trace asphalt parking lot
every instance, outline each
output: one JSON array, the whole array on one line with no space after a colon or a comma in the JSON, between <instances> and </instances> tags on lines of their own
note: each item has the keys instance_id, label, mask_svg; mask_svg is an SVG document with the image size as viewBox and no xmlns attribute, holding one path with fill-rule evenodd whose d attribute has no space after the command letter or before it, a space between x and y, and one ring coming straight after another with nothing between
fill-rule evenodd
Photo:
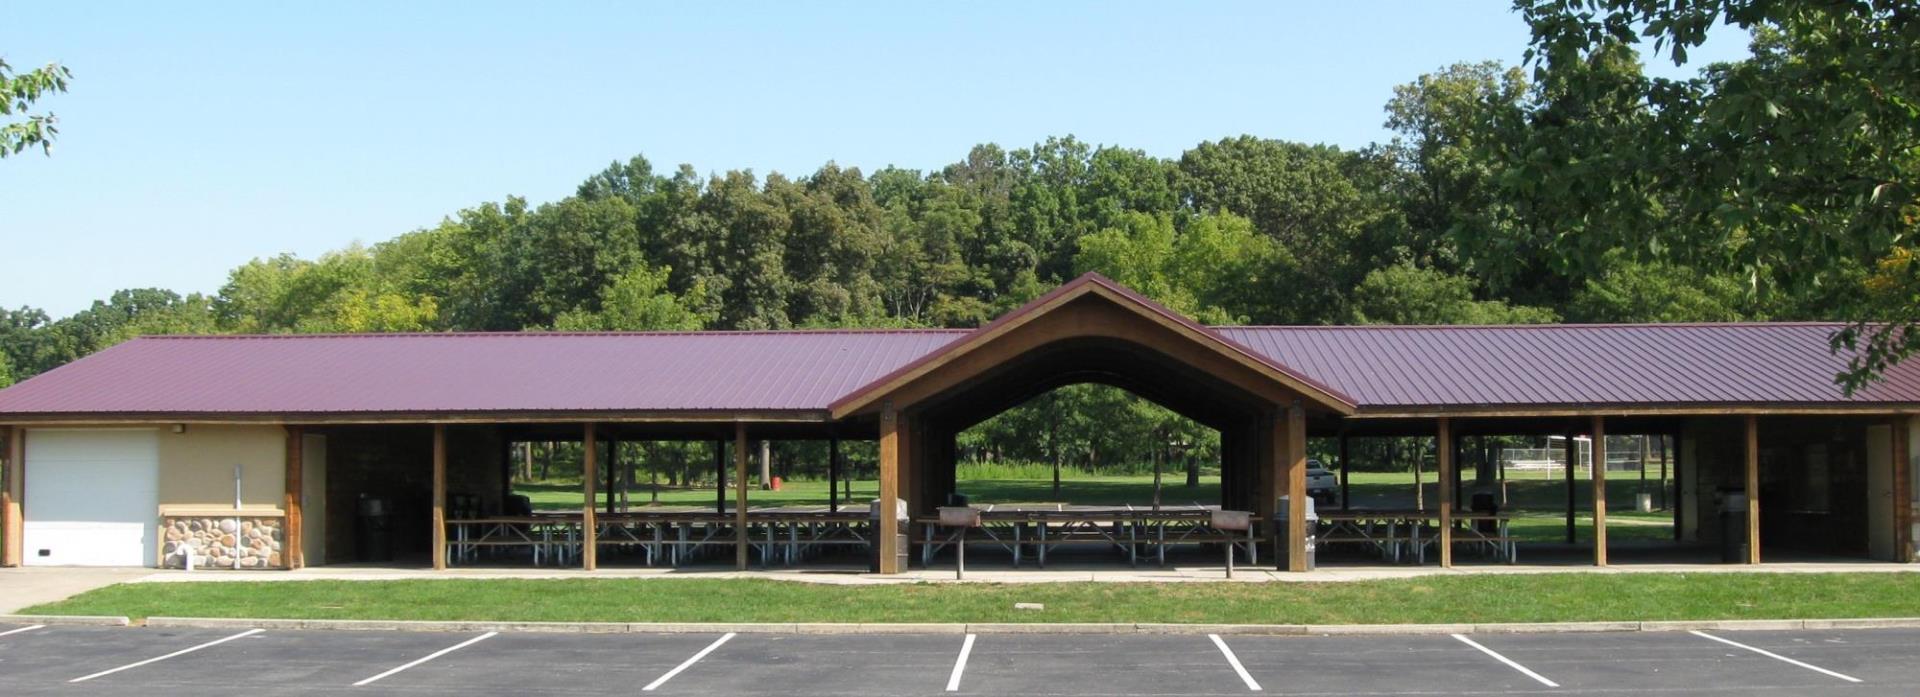
<instances>
[{"instance_id":1,"label":"asphalt parking lot","mask_svg":"<svg viewBox=\"0 0 1920 697\"><path fill-rule=\"evenodd\" d=\"M1912 695L1920 689L1920 630L1874 630L1284 637L1183 635L893 635L448 633L178 629L0 625L0 695L165 695L356 694L481 695L567 694L806 695L1020 694L1033 695L1324 695L1608 694L1612 693Z\"/></svg>"}]
</instances>

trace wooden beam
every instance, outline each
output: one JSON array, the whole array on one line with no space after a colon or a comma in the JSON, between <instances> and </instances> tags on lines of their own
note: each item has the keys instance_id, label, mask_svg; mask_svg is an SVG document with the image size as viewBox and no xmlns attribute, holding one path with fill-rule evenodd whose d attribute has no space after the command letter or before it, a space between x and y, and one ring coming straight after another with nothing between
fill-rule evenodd
<instances>
[{"instance_id":1,"label":"wooden beam","mask_svg":"<svg viewBox=\"0 0 1920 697\"><path fill-rule=\"evenodd\" d=\"M299 569L304 567L303 499L304 453L303 442L304 428L297 426L287 426L286 431L284 520L282 558L283 566L288 569Z\"/></svg>"},{"instance_id":2,"label":"wooden beam","mask_svg":"<svg viewBox=\"0 0 1920 697\"><path fill-rule=\"evenodd\" d=\"M582 547L581 560L583 569L589 571L597 570L597 535L596 490L599 476L596 425L590 422L584 425L583 439L582 472L584 504L582 514Z\"/></svg>"},{"instance_id":3,"label":"wooden beam","mask_svg":"<svg viewBox=\"0 0 1920 697\"><path fill-rule=\"evenodd\" d=\"M1283 419L1275 427L1283 436L1283 444L1275 453L1282 461L1285 486L1289 498L1288 517L1288 570L1294 572L1307 572L1306 512L1310 502L1307 490L1306 422L1304 409L1298 402L1284 409Z\"/></svg>"},{"instance_id":4,"label":"wooden beam","mask_svg":"<svg viewBox=\"0 0 1920 697\"><path fill-rule=\"evenodd\" d=\"M1895 560L1902 563L1910 563L1914 561L1912 532L1913 512L1911 501L1911 472L1912 444L1910 434L1912 419L1906 416L1898 416L1892 420L1893 449L1892 477L1895 553Z\"/></svg>"},{"instance_id":5,"label":"wooden beam","mask_svg":"<svg viewBox=\"0 0 1920 697\"><path fill-rule=\"evenodd\" d=\"M838 497L840 462L839 441L838 437L829 439L829 461L828 465L829 487L829 506L830 512L837 512L839 503Z\"/></svg>"},{"instance_id":6,"label":"wooden beam","mask_svg":"<svg viewBox=\"0 0 1920 697\"><path fill-rule=\"evenodd\" d=\"M605 473L605 490L602 495L606 514L611 515L616 514L616 493L621 491L620 485L622 481L618 476L620 471L620 465L618 453L619 443L618 439L608 439L608 443Z\"/></svg>"},{"instance_id":7,"label":"wooden beam","mask_svg":"<svg viewBox=\"0 0 1920 697\"><path fill-rule=\"evenodd\" d=\"M914 516L920 513L920 496L923 492L920 468L926 460L922 454L920 437L924 424L921 420L909 419L902 413L896 435L899 458L896 492L898 499L904 502L906 507L906 520L911 521ZM910 555L911 549L906 550Z\"/></svg>"},{"instance_id":8,"label":"wooden beam","mask_svg":"<svg viewBox=\"0 0 1920 697\"><path fill-rule=\"evenodd\" d=\"M1338 454L1340 470L1341 510L1345 511L1350 510L1351 505L1350 496L1350 477L1351 469L1349 436L1344 427L1338 437Z\"/></svg>"},{"instance_id":9,"label":"wooden beam","mask_svg":"<svg viewBox=\"0 0 1920 697\"><path fill-rule=\"evenodd\" d=\"M736 423L734 443L735 455L735 509L734 514L736 538L736 568L745 571L748 567L749 544L748 517L748 452L747 429L745 423Z\"/></svg>"},{"instance_id":10,"label":"wooden beam","mask_svg":"<svg viewBox=\"0 0 1920 697\"><path fill-rule=\"evenodd\" d=\"M1747 498L1747 537L1748 545L1747 564L1761 564L1761 550L1760 529L1761 525L1760 508L1759 441L1758 434L1757 417L1749 414L1745 419L1745 486Z\"/></svg>"},{"instance_id":11,"label":"wooden beam","mask_svg":"<svg viewBox=\"0 0 1920 697\"><path fill-rule=\"evenodd\" d=\"M1568 430L1563 439L1564 450L1566 495L1565 510L1565 542L1570 545L1576 541L1576 508L1577 488L1576 484L1577 464L1577 447L1574 431Z\"/></svg>"},{"instance_id":12,"label":"wooden beam","mask_svg":"<svg viewBox=\"0 0 1920 697\"><path fill-rule=\"evenodd\" d=\"M1454 500L1453 474L1455 470L1454 453L1454 440L1451 419L1444 417L1437 420L1437 436L1436 451L1438 467L1437 486L1439 497L1439 563L1442 568L1452 568L1452 531Z\"/></svg>"},{"instance_id":13,"label":"wooden beam","mask_svg":"<svg viewBox=\"0 0 1920 697\"><path fill-rule=\"evenodd\" d=\"M26 432L24 428L16 426L7 430L6 486L0 493L0 525L4 526L4 552L0 556L1 566L19 567L24 563L23 513L25 466L25 456L24 451Z\"/></svg>"},{"instance_id":14,"label":"wooden beam","mask_svg":"<svg viewBox=\"0 0 1920 697\"><path fill-rule=\"evenodd\" d=\"M446 428L444 424L433 424L432 429L432 465L431 506L433 565L434 570L445 570L447 566L447 548L445 508L446 504L447 475Z\"/></svg>"},{"instance_id":15,"label":"wooden beam","mask_svg":"<svg viewBox=\"0 0 1920 697\"><path fill-rule=\"evenodd\" d=\"M898 547L897 531L899 524L895 502L899 495L900 445L901 418L890 402L884 403L880 414L880 434L878 447L879 513L875 534L879 549L879 574L900 574L904 569L899 568L898 559L901 551Z\"/></svg>"},{"instance_id":16,"label":"wooden beam","mask_svg":"<svg viewBox=\"0 0 1920 697\"><path fill-rule=\"evenodd\" d=\"M1593 416L1591 422L1591 473L1594 538L1593 546L1594 564L1603 567L1608 565L1607 554L1607 503L1605 425L1603 416Z\"/></svg>"}]
</instances>

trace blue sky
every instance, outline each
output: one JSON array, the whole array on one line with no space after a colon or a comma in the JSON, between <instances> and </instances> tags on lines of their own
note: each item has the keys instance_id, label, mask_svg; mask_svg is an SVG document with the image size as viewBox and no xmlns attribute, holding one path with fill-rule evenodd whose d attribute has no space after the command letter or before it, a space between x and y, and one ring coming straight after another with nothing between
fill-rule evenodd
<instances>
[{"instance_id":1,"label":"blue sky","mask_svg":"<svg viewBox=\"0 0 1920 697\"><path fill-rule=\"evenodd\" d=\"M178 8L169 3L37 3L3 12L0 55L19 69L58 59L76 74L70 93L47 100L63 131L53 155L0 160L0 305L69 314L119 288L153 286L212 293L240 262L287 251L309 257L357 241L371 244L436 222L456 210L516 193L540 202L568 195L580 180L614 160L644 153L661 170L689 162L705 173L740 168L805 175L829 160L870 171L889 164L929 170L959 159L976 142L1023 146L1057 133L1171 157L1201 141L1242 134L1355 147L1386 138L1381 109L1394 86L1455 61L1520 60L1529 33L1504 1L1163 3L673 3L393 3L241 3ZM1694 55L1694 65L1743 56L1745 37L1730 29ZM1656 74L1689 75L1694 69L1651 59Z\"/></svg>"}]
</instances>

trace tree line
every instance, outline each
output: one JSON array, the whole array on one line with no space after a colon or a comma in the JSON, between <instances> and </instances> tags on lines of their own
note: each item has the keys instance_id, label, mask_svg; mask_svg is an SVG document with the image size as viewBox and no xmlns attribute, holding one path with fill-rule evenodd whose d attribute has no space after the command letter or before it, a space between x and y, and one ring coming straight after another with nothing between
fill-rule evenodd
<instances>
[{"instance_id":1,"label":"tree line","mask_svg":"<svg viewBox=\"0 0 1920 697\"><path fill-rule=\"evenodd\" d=\"M1526 64L1452 64L1396 87L1382 109L1392 138L1357 149L1250 136L1205 141L1171 158L1061 135L1022 147L980 144L944 168L862 170L829 162L805 175L658 167L638 155L584 178L572 196L537 204L515 196L458 210L434 226L304 259L285 254L240 265L214 294L126 289L57 320L32 307L0 311L0 381L24 379L139 334L430 331L772 329L803 327L977 327L1083 271L1099 271L1207 324L1648 322L1837 319L1861 321L1834 341L1869 349L1844 380L1855 386L1912 350L1920 304L1920 267L1912 263L1920 150L1920 25L1909 2L1523 0L1516 7L1534 29ZM1206 449L1211 434L1161 409L1090 387L1068 388L973 429L962 442L970 458L1076 464L1141 462L1172 442ZM1646 76L1641 49L1675 60L1727 22L1752 32L1751 55L1676 80Z\"/></svg>"}]
</instances>

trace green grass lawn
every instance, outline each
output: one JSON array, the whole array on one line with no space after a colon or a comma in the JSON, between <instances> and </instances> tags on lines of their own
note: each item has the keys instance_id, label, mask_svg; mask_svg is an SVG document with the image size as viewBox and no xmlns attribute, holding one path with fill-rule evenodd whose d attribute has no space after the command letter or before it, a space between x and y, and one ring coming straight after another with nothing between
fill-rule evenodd
<instances>
[{"instance_id":1,"label":"green grass lawn","mask_svg":"<svg viewBox=\"0 0 1920 697\"><path fill-rule=\"evenodd\" d=\"M962 466L958 489L980 504L1067 503L1090 505L1150 504L1152 497L1152 475L1089 475L1071 471L1064 476L1060 493L1055 495L1049 478L976 478ZM1512 473L1506 483L1507 508L1526 515L1564 515L1567 500L1565 480L1549 480L1537 473ZM1412 473L1355 472L1351 484L1355 507L1412 507L1414 500ZM818 480L786 481L781 491L752 489L748 495L752 506L827 505L827 482ZM536 510L580 509L582 489L576 480L514 484L515 492L530 496ZM1217 473L1203 478L1199 486L1188 488L1182 473L1170 473L1162 480L1161 499L1165 504L1218 503L1219 485ZM1608 483L1609 511L1615 521L1630 515L1635 492L1642 490L1638 479L1617 474ZM662 488L657 499L660 505L709 507L715 504L716 492L711 488ZM851 495L842 495L842 503L863 507L878 494L877 481L853 480ZM1591 482L1575 480L1575 510L1590 511ZM1422 493L1429 509L1438 503L1438 490L1430 472L1425 474ZM632 506L645 506L653 499L643 483L628 495ZM1473 492L1481 490L1468 479L1463 497L1470 499ZM1498 493L1498 483L1485 488Z\"/></svg>"},{"instance_id":2,"label":"green grass lawn","mask_svg":"<svg viewBox=\"0 0 1920 697\"><path fill-rule=\"evenodd\" d=\"M1068 503L1086 505L1150 504L1153 490L1151 475L1091 475L1073 470L1066 473L1058 496L1042 467L978 469L962 466L958 488L978 504L1029 504ZM1510 472L1505 484L1508 510L1515 514L1509 532L1522 543L1565 542L1566 481L1535 472ZM1671 512L1638 513L1631 510L1635 492L1657 489L1659 481L1649 481L1644 490L1637 477L1615 472L1608 482L1609 538L1612 542L1672 540ZM1411 508L1414 503L1413 473L1354 472L1350 478L1356 508ZM829 502L826 481L786 481L781 491L749 490L751 506L824 506ZM515 491L529 496L537 510L579 510L582 496L579 482L516 483ZM1183 472L1169 472L1162 481L1161 502L1170 505L1219 502L1218 473L1203 477L1198 487L1187 488ZM659 506L713 507L716 495L712 488L661 488ZM1592 541L1591 481L1575 479L1576 543ZM842 494L841 505L862 509L878 494L877 481L853 480L850 495ZM1423 473L1423 496L1429 511L1437 505L1439 493L1431 472ZM647 506L651 498L645 485L630 492L631 506ZM1477 488L1468 477L1463 498L1470 499L1475 490L1499 491L1499 482ZM997 478L976 478L975 472L983 472Z\"/></svg>"},{"instance_id":3,"label":"green grass lawn","mask_svg":"<svg viewBox=\"0 0 1920 697\"><path fill-rule=\"evenodd\" d=\"M1050 478L972 478L968 467L961 468L959 488L978 504L1026 504L1069 503L1085 505L1146 505L1152 501L1152 475L1090 475L1071 471L1063 477L1061 492L1055 496ZM1566 480L1546 478L1543 473L1510 473L1506 482L1507 508L1516 514L1509 530L1521 542L1564 542L1565 534ZM1671 512L1638 513L1631 510L1635 493L1643 490L1637 477L1615 473L1608 483L1610 541L1672 540ZM1413 473L1356 472L1350 476L1355 507L1413 507ZM752 506L824 506L829 502L826 481L786 481L781 491L750 489L749 498ZM516 483L515 491L529 496L537 510L579 510L582 501L579 482ZM1164 505L1218 502L1219 487L1217 474L1203 478L1199 486L1187 488L1183 473L1169 472L1163 480L1161 494ZM716 493L712 488L661 488L658 505L712 507ZM1575 480L1576 543L1592 540L1591 481ZM878 494L877 481L853 480L850 495L842 494L841 505L863 508ZM1430 472L1423 474L1423 494L1429 510L1437 504L1439 492ZM635 507L647 506L652 498L643 484L630 493L629 502ZM1469 480L1465 483L1466 498L1479 489ZM1658 480L1648 482L1649 490L1658 486ZM1498 492L1497 482L1486 489Z\"/></svg>"},{"instance_id":4,"label":"green grass lawn","mask_svg":"<svg viewBox=\"0 0 1920 697\"><path fill-rule=\"evenodd\" d=\"M1886 617L1920 617L1920 576L1905 573L1763 574L1758 573L1650 574L1489 574L1339 583L1111 583L830 585L758 579L626 579L229 582L123 584L91 591L64 601L27 608L28 614L355 619L662 622L1161 622L1192 623L1395 623ZM1015 602L1045 603L1043 611L1015 611Z\"/></svg>"}]
</instances>

